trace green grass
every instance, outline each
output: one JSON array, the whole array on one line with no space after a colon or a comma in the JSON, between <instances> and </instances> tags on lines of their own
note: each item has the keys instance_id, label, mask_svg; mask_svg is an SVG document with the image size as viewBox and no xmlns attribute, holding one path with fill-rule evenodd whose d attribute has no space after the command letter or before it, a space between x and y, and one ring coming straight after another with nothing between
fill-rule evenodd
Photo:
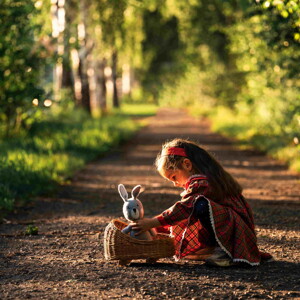
<instances>
[{"instance_id":1,"label":"green grass","mask_svg":"<svg viewBox=\"0 0 300 300\"><path fill-rule=\"evenodd\" d=\"M157 111L158 108L159 107L153 104L128 104L126 103L121 106L120 112L125 115L129 116L138 117L146 117L155 115Z\"/></svg>"},{"instance_id":2,"label":"green grass","mask_svg":"<svg viewBox=\"0 0 300 300\"><path fill-rule=\"evenodd\" d=\"M211 110L209 117L212 122L212 130L235 139L238 144L243 148L249 148L249 147L258 149L288 164L291 169L300 172L300 144L295 144L293 138L297 135L296 131L291 131L289 135L283 131L276 131L267 123L262 122L257 115L245 114L241 112L234 112L223 107L218 107Z\"/></svg>"},{"instance_id":3,"label":"green grass","mask_svg":"<svg viewBox=\"0 0 300 300\"><path fill-rule=\"evenodd\" d=\"M0 216L31 200L36 196L50 193L60 183L64 182L77 170L83 167L87 162L97 158L118 146L121 142L130 138L132 134L142 126L142 122L133 120L130 116L147 116L155 114L156 109L152 106L134 105L126 105L119 110L110 115L95 120L80 111L61 112L55 115L51 114L39 121L34 123L28 132L10 139L1 139L0 144Z\"/></svg>"}]
</instances>

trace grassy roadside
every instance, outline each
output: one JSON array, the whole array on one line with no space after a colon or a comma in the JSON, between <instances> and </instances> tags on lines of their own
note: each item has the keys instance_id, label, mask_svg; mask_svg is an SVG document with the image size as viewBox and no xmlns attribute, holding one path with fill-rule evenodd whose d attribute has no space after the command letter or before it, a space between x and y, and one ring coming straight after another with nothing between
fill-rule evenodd
<instances>
[{"instance_id":1,"label":"grassy roadside","mask_svg":"<svg viewBox=\"0 0 300 300\"><path fill-rule=\"evenodd\" d=\"M129 139L133 133L145 125L145 121L141 119L133 119L134 115L146 117L156 114L156 107L148 105L124 105L120 110L116 110L111 114L99 119L93 119L81 111L60 112L59 114L51 114L32 125L29 131L13 138L0 140L0 217L31 200L36 196L49 193L60 183L64 182L77 170L84 166L87 162L97 158L116 147L125 140Z\"/></svg>"},{"instance_id":2,"label":"grassy roadside","mask_svg":"<svg viewBox=\"0 0 300 300\"><path fill-rule=\"evenodd\" d=\"M257 115L253 115L246 113L232 111L223 107L212 107L203 110L201 107L190 107L189 112L195 116L205 116L209 118L212 124L212 130L226 136L234 139L239 147L244 148L254 148L260 150L273 157L285 163L293 170L300 173L300 145L299 140L294 131L291 131L290 134L283 133L283 130L274 131L274 125L271 129L267 124L262 122L257 117ZM299 129L300 127L300 118L299 120Z\"/></svg>"}]
</instances>

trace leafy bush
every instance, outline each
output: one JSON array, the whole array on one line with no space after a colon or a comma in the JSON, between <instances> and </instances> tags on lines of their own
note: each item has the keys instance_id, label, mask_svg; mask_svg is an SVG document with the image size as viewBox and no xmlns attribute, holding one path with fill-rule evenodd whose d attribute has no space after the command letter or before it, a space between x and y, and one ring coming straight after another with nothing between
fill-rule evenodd
<instances>
[{"instance_id":1,"label":"leafy bush","mask_svg":"<svg viewBox=\"0 0 300 300\"><path fill-rule=\"evenodd\" d=\"M133 121L120 113L97 119L92 119L88 115L81 111L74 110L56 115L49 114L44 120L36 121L25 136L8 139L2 141L0 151L0 210L5 211L10 211L17 205L21 205L36 195L45 194L52 190L56 184L62 182L71 175L76 170L82 167L88 161L96 158L118 145L122 141L129 138L133 132L139 128L139 123Z\"/></svg>"},{"instance_id":2,"label":"leafy bush","mask_svg":"<svg viewBox=\"0 0 300 300\"><path fill-rule=\"evenodd\" d=\"M289 127L279 127L276 123L268 122L262 117L255 113L251 114L245 110L239 110L233 111L223 107L217 107L210 115L212 122L212 129L230 137L234 137L239 144L244 147L254 147L265 152L270 154L274 157L289 164L291 168L299 172L300 172L300 145L297 136L299 134L300 124L300 119L299 117L297 124L295 123Z\"/></svg>"},{"instance_id":3,"label":"leafy bush","mask_svg":"<svg viewBox=\"0 0 300 300\"><path fill-rule=\"evenodd\" d=\"M210 95L210 87L204 83L206 79L207 74L205 74L194 67L192 67L189 71L185 73L183 77L179 79L176 85L167 86L161 94L159 103L163 106L181 107L193 107L193 109L200 110L201 114L205 114L205 112L209 111L216 101Z\"/></svg>"},{"instance_id":4,"label":"leafy bush","mask_svg":"<svg viewBox=\"0 0 300 300\"><path fill-rule=\"evenodd\" d=\"M25 234L26 235L38 235L38 227L33 225L29 225L26 227Z\"/></svg>"}]
</instances>

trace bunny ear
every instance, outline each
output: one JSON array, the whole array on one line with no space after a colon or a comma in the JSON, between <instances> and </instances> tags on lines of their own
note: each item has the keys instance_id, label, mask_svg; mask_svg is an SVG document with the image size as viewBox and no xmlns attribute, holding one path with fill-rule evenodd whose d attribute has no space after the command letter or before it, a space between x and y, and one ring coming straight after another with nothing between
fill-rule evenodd
<instances>
[{"instance_id":1,"label":"bunny ear","mask_svg":"<svg viewBox=\"0 0 300 300\"><path fill-rule=\"evenodd\" d=\"M138 185L134 187L131 193L133 198L136 199L139 194L140 194L141 186L142 185Z\"/></svg>"},{"instance_id":2,"label":"bunny ear","mask_svg":"<svg viewBox=\"0 0 300 300\"><path fill-rule=\"evenodd\" d=\"M119 184L118 186L118 190L120 195L124 202L126 202L128 199L128 194L126 190L124 185L123 184Z\"/></svg>"}]
</instances>

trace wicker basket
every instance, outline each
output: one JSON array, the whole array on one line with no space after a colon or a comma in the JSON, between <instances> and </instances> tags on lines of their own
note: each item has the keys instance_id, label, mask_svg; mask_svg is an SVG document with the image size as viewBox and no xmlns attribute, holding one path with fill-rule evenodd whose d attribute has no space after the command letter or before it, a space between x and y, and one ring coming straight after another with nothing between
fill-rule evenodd
<instances>
[{"instance_id":1,"label":"wicker basket","mask_svg":"<svg viewBox=\"0 0 300 300\"><path fill-rule=\"evenodd\" d=\"M146 259L153 262L160 258L170 257L174 255L175 251L174 246L174 239L164 234L157 234L156 238L152 241L148 241L140 240L133 238L128 235L121 232L121 230L127 226L128 224L116 219L110 222L107 226L104 233L104 251L105 259L110 260L119 260L121 264L125 264L129 263L132 259Z\"/></svg>"}]
</instances>

